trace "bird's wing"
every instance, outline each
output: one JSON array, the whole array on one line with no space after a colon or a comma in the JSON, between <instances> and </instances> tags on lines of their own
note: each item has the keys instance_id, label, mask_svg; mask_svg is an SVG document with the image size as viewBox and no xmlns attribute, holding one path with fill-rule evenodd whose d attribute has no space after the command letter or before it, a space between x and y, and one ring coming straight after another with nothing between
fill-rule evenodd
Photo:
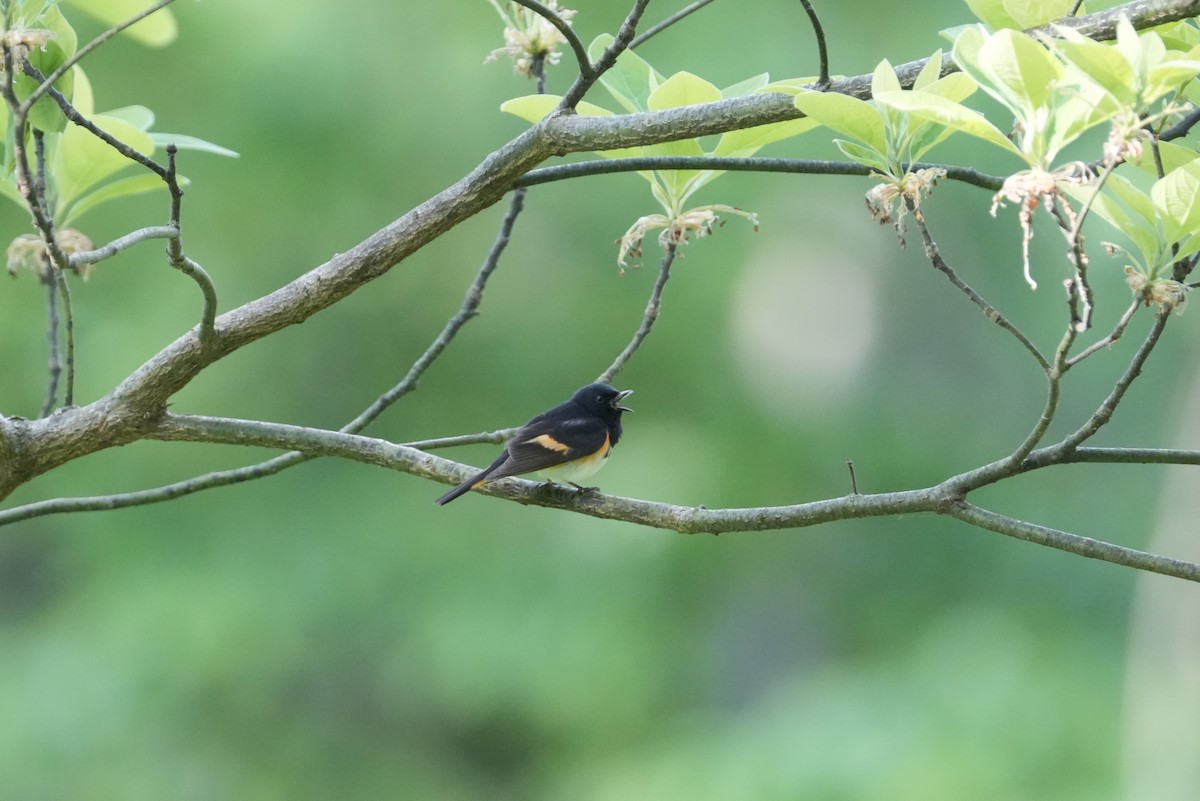
<instances>
[{"instance_id":1,"label":"bird's wing","mask_svg":"<svg viewBox=\"0 0 1200 801\"><path fill-rule=\"evenodd\" d=\"M570 420L566 422L548 425L536 419L515 434L506 447L508 457L502 465L488 477L492 479L538 471L593 454L604 446L608 436L607 427L599 418Z\"/></svg>"}]
</instances>

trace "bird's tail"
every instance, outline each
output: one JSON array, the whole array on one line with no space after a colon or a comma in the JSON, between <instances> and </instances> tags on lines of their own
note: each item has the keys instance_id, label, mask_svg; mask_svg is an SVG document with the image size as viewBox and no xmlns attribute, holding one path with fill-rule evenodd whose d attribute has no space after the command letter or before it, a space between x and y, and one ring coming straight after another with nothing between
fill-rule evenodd
<instances>
[{"instance_id":1,"label":"bird's tail","mask_svg":"<svg viewBox=\"0 0 1200 801\"><path fill-rule=\"evenodd\" d=\"M437 505L444 505L454 500L469 491L483 484L506 460L508 455L506 450L500 457L487 468L466 481L447 492L436 500Z\"/></svg>"},{"instance_id":2,"label":"bird's tail","mask_svg":"<svg viewBox=\"0 0 1200 801\"><path fill-rule=\"evenodd\" d=\"M435 502L439 505L444 505L457 498L479 485L485 481L484 474L480 474L457 486L438 498Z\"/></svg>"}]
</instances>

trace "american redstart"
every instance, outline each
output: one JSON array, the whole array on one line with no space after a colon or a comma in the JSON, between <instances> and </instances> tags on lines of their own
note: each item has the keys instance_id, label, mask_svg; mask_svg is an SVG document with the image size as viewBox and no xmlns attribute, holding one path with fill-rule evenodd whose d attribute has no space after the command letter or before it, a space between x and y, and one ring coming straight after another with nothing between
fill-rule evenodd
<instances>
[{"instance_id":1,"label":"american redstart","mask_svg":"<svg viewBox=\"0 0 1200 801\"><path fill-rule=\"evenodd\" d=\"M487 468L439 498L436 503L443 505L488 481L537 471L551 481L579 486L576 482L590 477L603 465L622 434L621 414L632 410L621 405L621 401L631 394L633 390L617 390L607 384L593 383L580 389L567 401L531 419L509 440L500 456Z\"/></svg>"}]
</instances>

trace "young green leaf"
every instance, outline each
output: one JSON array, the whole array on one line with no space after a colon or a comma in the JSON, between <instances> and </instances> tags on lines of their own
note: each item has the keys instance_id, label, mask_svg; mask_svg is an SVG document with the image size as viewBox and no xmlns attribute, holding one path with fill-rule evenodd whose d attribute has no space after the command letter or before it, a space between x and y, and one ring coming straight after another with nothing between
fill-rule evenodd
<instances>
[{"instance_id":1,"label":"young green leaf","mask_svg":"<svg viewBox=\"0 0 1200 801\"><path fill-rule=\"evenodd\" d=\"M887 91L897 91L901 89L901 85L890 62L884 58L876 67L873 72L871 86L872 96Z\"/></svg>"},{"instance_id":2,"label":"young green leaf","mask_svg":"<svg viewBox=\"0 0 1200 801\"><path fill-rule=\"evenodd\" d=\"M174 41L178 33L178 25L171 10L165 8L159 10L125 30L124 33L144 45L156 47L163 47ZM105 27L110 27L144 10L147 5L146 0L62 0L99 21Z\"/></svg>"},{"instance_id":3,"label":"young green leaf","mask_svg":"<svg viewBox=\"0 0 1200 801\"><path fill-rule=\"evenodd\" d=\"M1158 212L1162 216L1167 241L1176 242L1200 232L1200 158L1192 161L1174 170L1155 183L1151 190L1151 197Z\"/></svg>"},{"instance_id":4,"label":"young green leaf","mask_svg":"<svg viewBox=\"0 0 1200 801\"><path fill-rule=\"evenodd\" d=\"M879 110L867 102L849 96L836 93L806 91L797 95L794 102L798 109L821 124L836 132L856 140L881 154L888 150L883 116Z\"/></svg>"},{"instance_id":5,"label":"young green leaf","mask_svg":"<svg viewBox=\"0 0 1200 801\"><path fill-rule=\"evenodd\" d=\"M1016 22L1018 28L1031 28L1041 26L1066 16L1071 10L1075 0L1003 0L1004 8Z\"/></svg>"},{"instance_id":6,"label":"young green leaf","mask_svg":"<svg viewBox=\"0 0 1200 801\"><path fill-rule=\"evenodd\" d=\"M688 72L680 72L673 75L651 92L647 100L647 109L653 111L718 101L722 96L721 91L711 83Z\"/></svg>"},{"instance_id":7,"label":"young green leaf","mask_svg":"<svg viewBox=\"0 0 1200 801\"><path fill-rule=\"evenodd\" d=\"M819 126L816 120L807 117L799 119L767 124L745 129L730 131L722 135L711 155L733 157L749 157L766 145L801 134Z\"/></svg>"},{"instance_id":8,"label":"young green leaf","mask_svg":"<svg viewBox=\"0 0 1200 801\"><path fill-rule=\"evenodd\" d=\"M536 94L514 98L502 103L499 109L503 112L512 114L532 123L539 122L557 108L558 104L561 100L560 96L544 94ZM582 116L611 116L614 112L584 101L576 105L576 113Z\"/></svg>"},{"instance_id":9,"label":"young green leaf","mask_svg":"<svg viewBox=\"0 0 1200 801\"><path fill-rule=\"evenodd\" d=\"M744 80L721 90L721 97L726 99L736 97L741 97L749 95L762 90L768 85L769 79L769 74L765 72Z\"/></svg>"},{"instance_id":10,"label":"young green leaf","mask_svg":"<svg viewBox=\"0 0 1200 801\"><path fill-rule=\"evenodd\" d=\"M1132 219L1121 206L1104 191L1097 194L1096 187L1063 182L1059 184L1063 192L1077 201L1082 206L1090 201L1091 212L1095 214L1124 235L1135 245L1142 257L1142 263L1148 269L1153 269L1161 248L1157 227L1153 224L1148 225L1142 221ZM1109 175L1110 183L1115 176ZM1143 196L1148 203L1150 198Z\"/></svg>"},{"instance_id":11,"label":"young green leaf","mask_svg":"<svg viewBox=\"0 0 1200 801\"><path fill-rule=\"evenodd\" d=\"M925 92L900 92L887 92L875 100L918 117L982 139L1023 158L1021 151L997 128L980 114L958 103L936 94Z\"/></svg>"},{"instance_id":12,"label":"young green leaf","mask_svg":"<svg viewBox=\"0 0 1200 801\"><path fill-rule=\"evenodd\" d=\"M72 125L61 136L56 145L51 171L57 183L58 197L57 216L61 217L62 210L78 200L88 190L130 164L129 160L89 132ZM146 155L152 154L155 148L149 136L123 120L103 115L94 115L91 122L132 148Z\"/></svg>"},{"instance_id":13,"label":"young green leaf","mask_svg":"<svg viewBox=\"0 0 1200 801\"><path fill-rule=\"evenodd\" d=\"M924 90L938 80L943 62L943 53L941 49L937 49L930 57L923 67L914 81L912 89L916 91ZM950 73L954 75L959 75L962 73Z\"/></svg>"},{"instance_id":14,"label":"young green leaf","mask_svg":"<svg viewBox=\"0 0 1200 801\"><path fill-rule=\"evenodd\" d=\"M855 142L835 138L833 142L843 154L853 161L885 174L890 170L889 166L882 154Z\"/></svg>"},{"instance_id":15,"label":"young green leaf","mask_svg":"<svg viewBox=\"0 0 1200 801\"><path fill-rule=\"evenodd\" d=\"M625 50L618 58L614 67L603 74L600 81L626 111L635 112L648 110L647 102L650 95L662 82L663 78L649 63L631 51ZM616 40L609 34L602 34L593 40L588 49L589 57L594 61Z\"/></svg>"},{"instance_id":16,"label":"young green leaf","mask_svg":"<svg viewBox=\"0 0 1200 801\"><path fill-rule=\"evenodd\" d=\"M238 152L194 136L161 132L150 132L151 141L157 146L164 148L168 145L173 144L180 150L189 150L233 158L240 157Z\"/></svg>"},{"instance_id":17,"label":"young green leaf","mask_svg":"<svg viewBox=\"0 0 1200 801\"><path fill-rule=\"evenodd\" d=\"M967 6L976 17L994 31L1004 28L1017 28L1021 27L1011 15L1006 8L1003 0L966 0Z\"/></svg>"},{"instance_id":18,"label":"young green leaf","mask_svg":"<svg viewBox=\"0 0 1200 801\"><path fill-rule=\"evenodd\" d=\"M67 206L62 211L62 218L59 222L60 227L68 225L88 211L104 202L122 197L126 197L153 191L166 189L166 184L157 175L143 174L116 180L105 184L93 192L86 194ZM186 186L188 181L180 176L180 184Z\"/></svg>"}]
</instances>

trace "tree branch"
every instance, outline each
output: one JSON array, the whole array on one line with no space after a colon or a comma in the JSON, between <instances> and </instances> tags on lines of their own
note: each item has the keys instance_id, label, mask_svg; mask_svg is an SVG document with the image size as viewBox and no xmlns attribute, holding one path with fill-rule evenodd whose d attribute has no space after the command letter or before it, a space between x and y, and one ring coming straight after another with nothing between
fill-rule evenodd
<instances>
[{"instance_id":1,"label":"tree branch","mask_svg":"<svg viewBox=\"0 0 1200 801\"><path fill-rule=\"evenodd\" d=\"M942 256L922 216L911 199L906 199L910 212L912 212L922 238L926 256L934 267L944 275L973 303L982 311L987 318L1009 333L1030 353L1041 368L1045 371L1050 370L1050 364L1033 342L1026 335L972 288L962 280Z\"/></svg>"},{"instance_id":2,"label":"tree branch","mask_svg":"<svg viewBox=\"0 0 1200 801\"><path fill-rule=\"evenodd\" d=\"M631 40L629 46L630 50L636 49L651 38L677 23L712 2L714 0L696 0L648 29Z\"/></svg>"},{"instance_id":3,"label":"tree branch","mask_svg":"<svg viewBox=\"0 0 1200 801\"><path fill-rule=\"evenodd\" d=\"M20 116L27 116L32 107L45 93L53 90L53 85L85 57L101 45L127 28L170 4L173 0L159 0L150 7L111 27L77 50L48 76L37 78L41 82L20 106Z\"/></svg>"},{"instance_id":4,"label":"tree branch","mask_svg":"<svg viewBox=\"0 0 1200 801\"><path fill-rule=\"evenodd\" d=\"M825 36L821 23L810 0L800 0L812 26L818 49L819 59L819 76L815 87L822 91L828 88L830 84L828 54Z\"/></svg>"},{"instance_id":5,"label":"tree branch","mask_svg":"<svg viewBox=\"0 0 1200 801\"><path fill-rule=\"evenodd\" d=\"M676 253L677 245L671 242L666 247L660 266L659 276L654 286L640 325L629 343L613 362L596 380L602 383L611 383L615 375L621 370L638 349L649 333L660 313L662 292L670 276L670 272Z\"/></svg>"},{"instance_id":6,"label":"tree branch","mask_svg":"<svg viewBox=\"0 0 1200 801\"><path fill-rule=\"evenodd\" d=\"M140 439L156 427L168 399L214 361L280 329L300 323L378 277L446 231L499 200L521 176L551 155L661 143L800 117L789 95L764 94L681 108L600 118L559 113L537 124L488 157L465 178L416 207L354 247L269 294L215 318L212 346L202 348L197 330L186 332L140 367L109 394L93 403L36 421L0 417L0 443L12 456L0 470L0 499L26 480L82 455ZM1093 37L1112 37L1119 15L1125 13L1137 28L1192 16L1200 12L1200 0L1137 3L1075 19L1069 23ZM596 71L615 62L616 54L631 40L646 0L638 0L619 32L616 42L594 66ZM831 89L861 97L869 96L870 75L834 81ZM14 117L13 126L19 180L29 180L28 163L22 164L25 120ZM6 76L0 89L13 105L11 51L5 50ZM900 67L901 82L911 84L923 61ZM592 84L578 80L572 90L575 103ZM47 242L58 265L60 256L52 237ZM946 59L943 72L954 67Z\"/></svg>"},{"instance_id":7,"label":"tree branch","mask_svg":"<svg viewBox=\"0 0 1200 801\"><path fill-rule=\"evenodd\" d=\"M1005 517L968 504L955 490L955 479L924 489L865 495L853 494L839 498L785 506L735 509L711 509L677 506L538 484L524 479L510 478L484 484L476 491L526 504L570 510L600 518L614 519L686 533L719 533L799 528L840 520L928 512L948 515L985 529L1112 563L1200 582L1200 565L1163 557ZM474 474L475 469L408 447L376 439L286 425L208 417L165 415L152 438L274 447L295 448L309 453L353 459L448 483L456 483ZM0 524L7 522L0 512Z\"/></svg>"},{"instance_id":8,"label":"tree branch","mask_svg":"<svg viewBox=\"0 0 1200 801\"><path fill-rule=\"evenodd\" d=\"M528 187L563 180L595 175L653 170L709 170L801 174L870 176L873 169L856 162L749 157L681 156L643 156L595 160L543 167L531 170L519 178L514 185L520 187ZM993 191L1000 191L1004 178L986 174L972 168L920 162L904 165L911 170L934 168L946 171L945 177Z\"/></svg>"},{"instance_id":9,"label":"tree branch","mask_svg":"<svg viewBox=\"0 0 1200 801\"><path fill-rule=\"evenodd\" d=\"M964 501L957 501L945 506L941 511L945 514L983 529L1090 558L1200 583L1200 564L1170 558L1030 523L982 509Z\"/></svg>"}]
</instances>

